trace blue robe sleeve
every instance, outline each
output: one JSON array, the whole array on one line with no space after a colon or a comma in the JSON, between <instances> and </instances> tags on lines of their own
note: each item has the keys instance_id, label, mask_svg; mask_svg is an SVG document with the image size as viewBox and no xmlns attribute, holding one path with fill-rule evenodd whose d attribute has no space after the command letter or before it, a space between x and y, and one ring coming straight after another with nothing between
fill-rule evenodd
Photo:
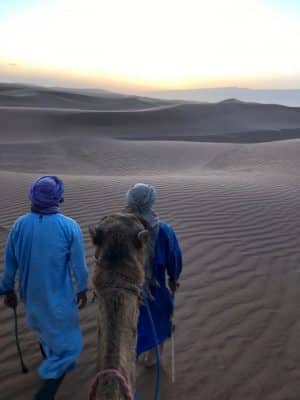
<instances>
[{"instance_id":1,"label":"blue robe sleeve","mask_svg":"<svg viewBox=\"0 0 300 400\"><path fill-rule=\"evenodd\" d=\"M169 225L168 240L168 249L167 268L167 272L170 279L170 280L175 282L179 279L182 269L182 254L180 246L177 238L175 233L171 227Z\"/></svg>"},{"instance_id":2,"label":"blue robe sleeve","mask_svg":"<svg viewBox=\"0 0 300 400\"><path fill-rule=\"evenodd\" d=\"M71 245L70 254L70 265L73 271L75 278L77 286L77 293L87 290L88 280L88 272L85 259L84 244L81 230L78 224L75 224L73 231L73 237Z\"/></svg>"},{"instance_id":3,"label":"blue robe sleeve","mask_svg":"<svg viewBox=\"0 0 300 400\"><path fill-rule=\"evenodd\" d=\"M3 277L0 280L0 294L5 294L14 290L16 273L17 273L18 265L15 254L14 249L13 237L14 233L14 229L9 233L9 234L6 246L5 255L5 264Z\"/></svg>"}]
</instances>

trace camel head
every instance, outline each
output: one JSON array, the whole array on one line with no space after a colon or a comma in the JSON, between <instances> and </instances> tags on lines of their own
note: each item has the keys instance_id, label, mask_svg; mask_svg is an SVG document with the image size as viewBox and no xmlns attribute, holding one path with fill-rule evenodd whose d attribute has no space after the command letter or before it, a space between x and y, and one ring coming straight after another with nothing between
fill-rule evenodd
<instances>
[{"instance_id":1,"label":"camel head","mask_svg":"<svg viewBox=\"0 0 300 400\"><path fill-rule=\"evenodd\" d=\"M132 283L138 285L142 285L144 281L144 268L148 253L147 244L149 233L148 227L144 220L134 213L126 212L118 212L105 217L94 227L89 228L90 233L95 249L95 256L96 264L93 277L93 282L96 288L101 286L101 281L106 280L112 281L114 278L119 279L120 275ZM109 278L105 273L109 273Z\"/></svg>"}]
</instances>

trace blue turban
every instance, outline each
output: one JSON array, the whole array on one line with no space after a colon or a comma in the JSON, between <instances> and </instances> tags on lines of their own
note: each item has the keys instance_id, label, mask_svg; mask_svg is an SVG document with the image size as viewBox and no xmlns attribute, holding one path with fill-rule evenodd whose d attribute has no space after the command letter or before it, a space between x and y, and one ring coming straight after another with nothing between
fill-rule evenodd
<instances>
[{"instance_id":1,"label":"blue turban","mask_svg":"<svg viewBox=\"0 0 300 400\"><path fill-rule=\"evenodd\" d=\"M59 205L63 200L64 189L64 185L63 181L56 176L41 176L31 184L28 191L28 196L31 201L32 205L32 211L40 214L54 214L60 212Z\"/></svg>"}]
</instances>

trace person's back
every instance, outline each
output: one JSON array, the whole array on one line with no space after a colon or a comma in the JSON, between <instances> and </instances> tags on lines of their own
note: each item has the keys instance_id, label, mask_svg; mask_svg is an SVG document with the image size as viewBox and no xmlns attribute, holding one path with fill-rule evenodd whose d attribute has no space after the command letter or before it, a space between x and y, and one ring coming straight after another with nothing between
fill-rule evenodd
<instances>
[{"instance_id":1,"label":"person's back","mask_svg":"<svg viewBox=\"0 0 300 400\"><path fill-rule=\"evenodd\" d=\"M60 211L59 205L63 200L63 183L59 178L52 176L38 178L30 187L29 196L32 203L31 212L19 218L15 223L8 237L5 256L5 272L3 277L0 281L0 294L6 294L6 304L14 308L17 304L16 297L14 293L15 277L18 271L20 297L26 308L26 318L29 326L37 333L44 359L39 368L40 375L45 381L40 390L35 396L35 400L54 399L55 393L65 374L75 366L79 354L82 348L82 340L79 324L77 305L78 300L81 306L86 304L87 272L84 254L83 239L79 225L72 219L63 215ZM72 281L73 272L76 284L77 300Z\"/></svg>"},{"instance_id":2,"label":"person's back","mask_svg":"<svg viewBox=\"0 0 300 400\"><path fill-rule=\"evenodd\" d=\"M33 329L38 328L37 323L36 314L45 309L49 310L47 317L47 324L49 324L49 330L53 329L53 323L57 317L66 318L66 323L72 320L70 313L73 307L77 316L77 306L75 300L75 295L72 282L71 266L84 263L83 254L72 247L75 238L80 233L80 229L77 223L72 219L60 213L47 215L40 215L33 212L21 217L17 220L11 233L14 249L14 254L18 264L19 278L19 287L21 300L30 307L30 312L27 313L28 322ZM62 298L65 298L67 303L72 299L72 304L62 304ZM86 288L82 287L77 289L80 292ZM83 277L78 276L78 281L82 281ZM82 260L77 260L79 256ZM53 311L54 315L50 315Z\"/></svg>"},{"instance_id":3,"label":"person's back","mask_svg":"<svg viewBox=\"0 0 300 400\"><path fill-rule=\"evenodd\" d=\"M151 322L145 305L141 304L138 326L137 357L144 353L143 361L146 366L152 366L155 362L155 352L153 349L156 344L160 344L162 349L164 341L170 337L172 328L172 317L174 306L174 296L177 286L177 282L180 276L182 268L182 261L181 250L175 233L171 226L165 222L160 220L153 210L153 205L156 198L156 191L154 187L150 185L139 183L130 188L127 194L127 202L129 208L136 209L148 223L152 232L149 248L150 252L150 261L146 266L146 281L147 287L144 289L148 296L148 304L154 324L158 343L154 335ZM168 275L168 287L166 280L166 275ZM151 255L151 248L153 251Z\"/></svg>"}]
</instances>

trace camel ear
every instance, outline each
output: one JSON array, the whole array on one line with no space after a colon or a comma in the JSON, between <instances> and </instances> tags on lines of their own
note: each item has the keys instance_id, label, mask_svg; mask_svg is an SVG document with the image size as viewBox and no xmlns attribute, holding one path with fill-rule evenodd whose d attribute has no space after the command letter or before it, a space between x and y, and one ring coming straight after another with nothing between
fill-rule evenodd
<instances>
[{"instance_id":1,"label":"camel ear","mask_svg":"<svg viewBox=\"0 0 300 400\"><path fill-rule=\"evenodd\" d=\"M95 246L101 246L103 239L103 233L101 229L97 226L96 227L92 226L89 226L89 231L92 241Z\"/></svg>"},{"instance_id":2,"label":"camel ear","mask_svg":"<svg viewBox=\"0 0 300 400\"><path fill-rule=\"evenodd\" d=\"M147 242L149 238L149 234L150 235L148 230L140 230L142 231L138 232L137 237L137 241L141 247L142 244Z\"/></svg>"},{"instance_id":3,"label":"camel ear","mask_svg":"<svg viewBox=\"0 0 300 400\"><path fill-rule=\"evenodd\" d=\"M93 242L95 241L96 235L96 229L95 227L90 225L91 226L88 226L90 236Z\"/></svg>"}]
</instances>

